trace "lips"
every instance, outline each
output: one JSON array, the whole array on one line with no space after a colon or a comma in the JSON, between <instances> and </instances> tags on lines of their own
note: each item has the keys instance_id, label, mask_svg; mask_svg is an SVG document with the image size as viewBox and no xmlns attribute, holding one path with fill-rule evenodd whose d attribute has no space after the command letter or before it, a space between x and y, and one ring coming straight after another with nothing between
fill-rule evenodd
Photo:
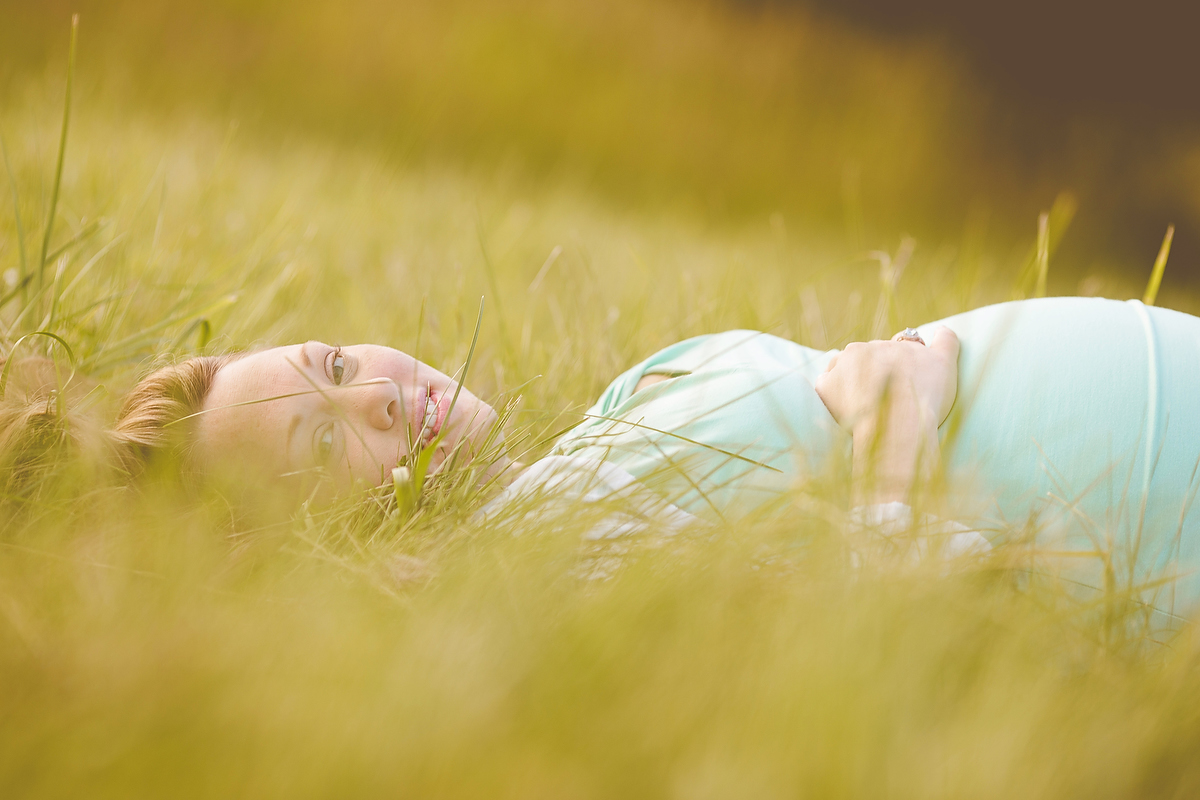
<instances>
[{"instance_id":1,"label":"lips","mask_svg":"<svg viewBox=\"0 0 1200 800\"><path fill-rule=\"evenodd\" d=\"M422 416L421 427L422 435L421 440L422 446L428 446L440 432L444 423L447 408L442 402L443 396L436 394L430 387L424 394L424 407L421 412Z\"/></svg>"}]
</instances>

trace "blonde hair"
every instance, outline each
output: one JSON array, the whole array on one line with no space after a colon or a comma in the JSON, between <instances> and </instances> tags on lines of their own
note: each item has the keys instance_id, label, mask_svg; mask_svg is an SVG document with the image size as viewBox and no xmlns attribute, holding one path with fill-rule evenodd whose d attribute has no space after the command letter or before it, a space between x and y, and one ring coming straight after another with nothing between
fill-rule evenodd
<instances>
[{"instance_id":1,"label":"blonde hair","mask_svg":"<svg viewBox=\"0 0 1200 800\"><path fill-rule=\"evenodd\" d=\"M72 375L64 381L54 362L49 358L29 357L10 361L0 358L0 371L6 378L0 403L0 491L8 498L24 496L40 487L44 478L59 472L71 457L86 451L94 454L102 448L101 426L95 414L95 409L80 401L95 387L92 383Z\"/></svg>"},{"instance_id":2,"label":"blonde hair","mask_svg":"<svg viewBox=\"0 0 1200 800\"><path fill-rule=\"evenodd\" d=\"M0 373L5 375L0 403L0 498L19 499L50 492L65 485L53 478L81 478L86 474L96 478L96 470L112 475L115 467L117 480L137 479L152 471L162 477L185 477L193 471L189 456L195 430L188 419L201 410L219 369L243 355L237 354L195 357L157 369L144 377L124 399L114 425L107 429L97 384L74 374L64 380L53 360L35 356L8 361L0 357Z\"/></svg>"},{"instance_id":3,"label":"blonde hair","mask_svg":"<svg viewBox=\"0 0 1200 800\"><path fill-rule=\"evenodd\" d=\"M224 366L240 358L241 354L233 354L194 357L156 370L143 378L125 398L110 436L116 448L119 463L130 476L139 476L148 469L168 460L178 467L187 467L193 426L188 423L190 417L200 412L218 371Z\"/></svg>"}]
</instances>

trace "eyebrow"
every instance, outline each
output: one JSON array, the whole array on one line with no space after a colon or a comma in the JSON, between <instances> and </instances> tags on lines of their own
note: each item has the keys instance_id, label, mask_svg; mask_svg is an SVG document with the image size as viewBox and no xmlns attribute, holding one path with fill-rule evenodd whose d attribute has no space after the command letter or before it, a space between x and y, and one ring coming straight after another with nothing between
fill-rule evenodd
<instances>
[{"instance_id":1,"label":"eyebrow","mask_svg":"<svg viewBox=\"0 0 1200 800\"><path fill-rule=\"evenodd\" d=\"M285 441L285 452L290 465L293 450L292 441L296 431L302 420L302 414L296 413L292 418L289 424ZM308 345L312 342L307 342L299 346L299 351L300 359L305 366L311 369L313 365L307 351Z\"/></svg>"},{"instance_id":2,"label":"eyebrow","mask_svg":"<svg viewBox=\"0 0 1200 800\"><path fill-rule=\"evenodd\" d=\"M286 447L285 453L289 462L291 461L292 449L292 441L295 433L302 419L302 415L298 413L293 416L290 422L288 428L285 447Z\"/></svg>"}]
</instances>

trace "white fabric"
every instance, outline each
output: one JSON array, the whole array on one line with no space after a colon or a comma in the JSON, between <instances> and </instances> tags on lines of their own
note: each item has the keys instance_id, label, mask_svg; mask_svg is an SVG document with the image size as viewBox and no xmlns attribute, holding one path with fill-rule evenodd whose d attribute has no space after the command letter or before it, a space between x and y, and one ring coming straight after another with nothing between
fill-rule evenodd
<instances>
[{"instance_id":1,"label":"white fabric","mask_svg":"<svg viewBox=\"0 0 1200 800\"><path fill-rule=\"evenodd\" d=\"M497 519L514 514L516 524L556 524L581 519L586 526L582 538L589 541L610 540L646 533L671 535L690 528L710 528L710 524L655 495L623 469L610 463L577 456L548 456L527 467L514 482L480 511L482 518ZM880 557L894 563L896 557L913 564L931 559L948 561L989 553L992 545L976 530L923 513L914 519L913 509L902 502L858 506L847 514L847 535L859 567Z\"/></svg>"},{"instance_id":2,"label":"white fabric","mask_svg":"<svg viewBox=\"0 0 1200 800\"><path fill-rule=\"evenodd\" d=\"M928 514L921 514L914 519L913 509L900 501L855 507L848 515L848 535L859 565L875 556L881 556L893 561L898 557L913 564L933 558L949 561L966 557L986 555L992 549L991 544L979 532L956 522L941 519Z\"/></svg>"},{"instance_id":3,"label":"white fabric","mask_svg":"<svg viewBox=\"0 0 1200 800\"><path fill-rule=\"evenodd\" d=\"M518 513L522 522L534 523L586 514L589 526L582 538L589 540L611 539L646 532L673 534L693 526L707 527L707 523L652 493L625 470L611 463L575 456L547 456L526 468L509 487L485 506L480 513L485 518L496 519L507 513Z\"/></svg>"}]
</instances>

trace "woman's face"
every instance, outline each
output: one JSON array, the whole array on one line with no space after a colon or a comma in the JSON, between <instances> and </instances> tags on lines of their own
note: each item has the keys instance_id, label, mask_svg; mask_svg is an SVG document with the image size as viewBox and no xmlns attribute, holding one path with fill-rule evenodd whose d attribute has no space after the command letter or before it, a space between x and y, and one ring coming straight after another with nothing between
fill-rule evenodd
<instances>
[{"instance_id":1,"label":"woman's face","mask_svg":"<svg viewBox=\"0 0 1200 800\"><path fill-rule=\"evenodd\" d=\"M396 350L371 344L337 348L315 341L257 352L223 366L217 373L197 421L197 454L202 466L254 464L280 475L325 469L340 489L362 482L375 487L391 480L391 470L404 462L405 456L443 434L430 465L435 471L460 443L462 457L473 456L497 420L494 410L463 388L451 413L450 406L457 384L448 376Z\"/></svg>"}]
</instances>

